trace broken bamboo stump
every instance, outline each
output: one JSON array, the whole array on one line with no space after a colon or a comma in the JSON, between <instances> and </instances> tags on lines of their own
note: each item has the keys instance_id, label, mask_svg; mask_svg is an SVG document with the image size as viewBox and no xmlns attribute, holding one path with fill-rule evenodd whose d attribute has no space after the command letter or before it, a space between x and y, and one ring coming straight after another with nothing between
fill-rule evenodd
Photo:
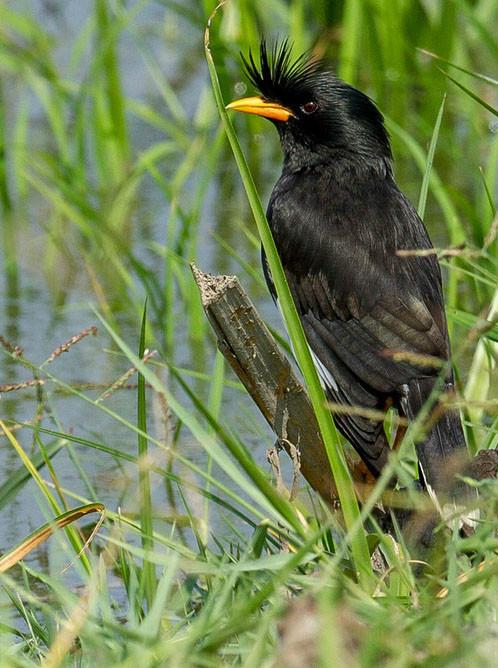
<instances>
[{"instance_id":1,"label":"broken bamboo stump","mask_svg":"<svg viewBox=\"0 0 498 668\"><path fill-rule=\"evenodd\" d=\"M201 301L209 321L216 335L218 347L233 369L275 433L279 441L294 461L296 448L300 456L300 470L307 482L331 505L337 505L337 495L320 432L309 398L291 366L240 284L236 276L212 275L204 273L192 264L194 278L200 291ZM498 452L494 450L479 452L460 472L477 480L496 477L498 469ZM355 464L348 461L360 499L365 490L365 473L363 463ZM386 521L390 528L390 519L386 514Z\"/></svg>"},{"instance_id":2,"label":"broken bamboo stump","mask_svg":"<svg viewBox=\"0 0 498 668\"><path fill-rule=\"evenodd\" d=\"M296 448L300 455L300 470L306 480L328 503L334 503L337 498L328 460L315 416L308 397L291 366L240 284L236 276L216 276L204 273L192 264L192 271L200 293L203 308L216 335L218 347L260 410L288 454L292 457Z\"/></svg>"}]
</instances>

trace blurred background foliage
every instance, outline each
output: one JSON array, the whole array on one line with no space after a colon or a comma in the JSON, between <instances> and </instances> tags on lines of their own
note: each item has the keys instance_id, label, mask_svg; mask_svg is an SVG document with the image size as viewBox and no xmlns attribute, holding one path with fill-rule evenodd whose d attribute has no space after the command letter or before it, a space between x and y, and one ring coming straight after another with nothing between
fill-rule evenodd
<instances>
[{"instance_id":1,"label":"blurred background foliage","mask_svg":"<svg viewBox=\"0 0 498 668\"><path fill-rule=\"evenodd\" d=\"M268 516L277 527L281 512L263 500L255 478L243 477L215 448L227 443L225 428L260 465L273 438L217 355L190 273L189 261L215 273L236 273L272 326L281 327L261 278L255 226L214 105L203 51L204 27L214 7L213 1L20 0L0 2L0 237L1 385L41 378L45 385L3 394L1 413L37 466L44 467L60 498L60 512L75 499L104 502L111 512L121 507L128 528L113 577L120 581L117 607L101 630L88 622L85 644L112 638L100 656L111 665L130 650L141 624L148 619L151 643L163 657L181 662L198 650L200 665L215 665L219 659L258 666L275 652L275 623L286 597L276 596L271 613L241 605L275 571L258 570L258 577L225 577L220 563L278 553L279 541L256 525ZM461 395L470 401L463 409L470 449L496 446L496 328L484 328L479 318L498 315L496 217L498 142L498 6L495 0L229 0L212 23L211 44L226 102L246 92L239 53L257 49L260 38L290 37L297 55L305 50L327 59L339 76L368 93L385 114L393 142L397 180L413 202L423 204L425 219L436 247L454 249L443 257L449 322ZM23 574L24 595L39 615L14 602L17 582L5 580L4 615L24 621L18 642L31 658L44 655L74 599L75 582L85 582L104 610L114 595L102 602L103 571L73 575L63 592L53 576L61 562L55 548L40 548ZM454 598L432 630L428 610L408 612L390 648L374 636L404 614L396 597L380 610L346 588L372 632L361 631L371 644L368 662L385 655L384 665L436 665L394 661L408 643L439 665L457 665L474 650L453 634L443 650L427 643L431 633L461 622L468 597ZM56 511L1 436L4 479L0 488L0 512L5 530L0 545L6 551ZM281 156L275 131L261 119L237 117L233 120L264 202L279 173ZM138 352L144 298L148 296L147 328L140 343L158 350L148 404L124 374L134 360L123 342ZM151 548L151 529L173 562L156 583L155 569L138 547ZM177 576L179 554L210 574L181 581L169 607L166 602ZM306 567L293 571L284 559L277 569L286 591L309 586ZM50 352L94 322L101 330L49 364ZM207 649L200 640L225 620L227 610L236 624ZM338 616L340 594L320 607L325 620ZM156 468L147 484L137 458L149 454ZM412 577L405 562L397 580L385 578L389 593ZM182 639L178 655L161 643L174 636L179 619ZM453 578L467 563L453 546ZM149 441L135 444L147 410ZM75 544L61 537L54 543L74 558ZM208 407L215 421L207 425L194 400ZM230 645L237 622L250 629ZM57 603L53 611L42 604L48 591ZM428 158L431 140L437 141L432 167ZM423 181L429 185L427 200L419 200ZM125 617L130 634L115 629ZM340 651L332 639L324 651ZM121 541L111 531L103 541ZM32 665L27 658L11 665ZM254 645L254 628L262 630ZM436 122L444 100L441 125ZM97 311L110 329L99 324Z\"/></svg>"}]
</instances>

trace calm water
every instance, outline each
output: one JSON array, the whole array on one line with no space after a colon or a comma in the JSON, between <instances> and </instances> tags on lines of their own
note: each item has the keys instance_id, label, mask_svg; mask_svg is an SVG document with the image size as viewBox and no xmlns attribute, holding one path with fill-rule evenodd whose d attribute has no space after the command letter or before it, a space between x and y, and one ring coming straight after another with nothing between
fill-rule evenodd
<instances>
[{"instance_id":1,"label":"calm water","mask_svg":"<svg viewBox=\"0 0 498 668\"><path fill-rule=\"evenodd\" d=\"M18 239L20 276L18 286L8 285L3 270L0 277L1 334L11 342L22 347L27 358L36 364L42 363L52 351L84 328L99 323L93 311L98 305L83 267L67 272L69 287L65 287L63 305L58 305L60 276L46 276L41 255L45 204L34 195L29 210L30 226L22 226ZM175 17L169 24L163 7L150 5L141 12L135 24L135 30L153 34L156 23L165 27L166 39L151 39L147 44L171 81L184 81L177 92L186 109L195 109L200 91L206 86L207 74L203 59L202 34L194 32L190 24ZM80 343L50 365L50 372L69 383L111 384L131 366L121 355L109 354L108 349L115 347L100 326L99 334ZM136 454L136 439L131 431L84 401L56 393L50 408L60 420L61 429L130 453ZM73 451L85 473L97 500L114 510L119 506L130 513L136 509L136 467L116 464L109 456L81 447L75 447ZM165 246L165 225L170 207L150 177L143 181L132 224L136 225L134 254L161 273L163 261L149 250L151 240ZM29 482L17 496L0 511L0 551L8 550L48 518L41 509L47 507L34 483ZM74 41L91 5L75 2L53 4L38 2L30 4L38 21L55 37L58 63L64 68ZM235 271L237 267L212 237L212 230L220 231L219 215L220 203L216 184L208 189L203 209L197 262L205 271ZM132 99L145 100L162 113L162 101L132 38L124 31L121 43L121 69L125 94ZM258 459L264 460L266 449L272 445L272 436L249 401L242 401L240 392L228 389L224 397L224 411L234 411L235 423L247 437L246 442L253 445ZM179 303L174 360L178 366L211 372L215 348L201 351L192 348L182 325L182 307ZM3 395L0 411L3 419L32 420L36 408L35 391L28 390ZM93 498L66 448L53 460L62 487L77 494ZM117 392L105 403L109 408L134 423L135 395L132 390ZM120 326L120 335L137 350L141 314L128 315L118 312L116 316ZM14 383L32 378L29 371L0 354L0 383ZM1 483L5 482L22 464L5 439L0 439ZM132 128L132 142L135 155L159 139L153 130L137 122ZM187 434L181 440L182 453L203 466L205 453ZM156 478L154 491L158 512L167 515L172 512L162 481ZM278 319L265 292L252 284L252 292L260 304L263 313L276 323ZM44 140L44 116L34 96L30 112L41 144ZM150 432L159 438L165 431L153 404L150 413ZM259 262L258 253L242 240L239 250L255 266ZM46 566L47 554L51 549L50 541L32 557L39 566ZM15 433L27 452L32 450L32 433L24 430ZM225 211L228 216L232 207L240 213L240 201L226 204ZM156 454L157 464L167 464L163 453ZM44 426L58 428L53 420L44 420ZM190 499L194 506L200 508L198 499ZM187 62L189 69L188 76L182 76ZM210 518L217 525L220 518ZM205 386L194 383L198 390ZM277 174L278 166L270 167ZM49 444L50 437L41 437Z\"/></svg>"}]
</instances>

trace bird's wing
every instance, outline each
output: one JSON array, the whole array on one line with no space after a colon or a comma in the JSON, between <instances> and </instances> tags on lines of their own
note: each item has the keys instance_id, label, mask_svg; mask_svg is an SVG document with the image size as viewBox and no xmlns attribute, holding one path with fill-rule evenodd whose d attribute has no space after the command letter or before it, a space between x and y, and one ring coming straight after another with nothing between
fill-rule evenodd
<instances>
[{"instance_id":1,"label":"bird's wing","mask_svg":"<svg viewBox=\"0 0 498 668\"><path fill-rule=\"evenodd\" d=\"M335 420L339 429L356 449L373 472L379 475L386 461L388 444L384 434L382 422L369 419L368 412L358 413L357 409L385 409L412 379L426 375L432 376L439 368L436 364L446 350L445 341L423 303L411 303L409 307L390 293L379 293L379 298L373 307L365 312L346 313L343 304L339 316L334 307L326 277L315 274L298 276L287 268L286 275L323 386L332 401L352 409L351 413L336 413ZM352 292L350 302L355 299ZM271 278L266 270L269 283ZM426 367L422 362L432 365Z\"/></svg>"},{"instance_id":2,"label":"bird's wing","mask_svg":"<svg viewBox=\"0 0 498 668\"><path fill-rule=\"evenodd\" d=\"M403 389L413 378L437 376L441 361L449 357L439 269L435 256L399 257L395 248L425 249L431 246L422 223L411 206L394 185L386 193L358 193L359 201L348 206L340 202L320 202L320 195L310 199L294 191L279 202L278 196L272 199L269 209L269 218L291 291L323 383L331 399L347 406L384 409L386 402L401 394ZM338 426L360 453L366 452L376 457L385 445L382 441L382 425L359 415L337 415ZM272 281L266 268L267 280Z\"/></svg>"}]
</instances>

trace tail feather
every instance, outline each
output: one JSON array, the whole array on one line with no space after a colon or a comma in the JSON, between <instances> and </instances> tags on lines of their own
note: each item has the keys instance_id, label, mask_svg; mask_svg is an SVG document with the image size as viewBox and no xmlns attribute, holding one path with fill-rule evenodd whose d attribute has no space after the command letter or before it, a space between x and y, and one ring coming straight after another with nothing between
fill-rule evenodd
<instances>
[{"instance_id":1,"label":"tail feather","mask_svg":"<svg viewBox=\"0 0 498 668\"><path fill-rule=\"evenodd\" d=\"M463 429L458 411L454 410L445 410L441 415L433 415L428 418L429 426L423 437L415 444L419 463L420 481L427 489L443 519L460 514L460 520L472 525L475 519L474 515L462 516L462 505L475 501L476 492L466 485L459 477L464 472L469 460ZM409 419L414 421L434 389L434 378L418 378L410 381L403 406ZM453 388L452 382L447 382L445 392L451 392Z\"/></svg>"}]
</instances>

